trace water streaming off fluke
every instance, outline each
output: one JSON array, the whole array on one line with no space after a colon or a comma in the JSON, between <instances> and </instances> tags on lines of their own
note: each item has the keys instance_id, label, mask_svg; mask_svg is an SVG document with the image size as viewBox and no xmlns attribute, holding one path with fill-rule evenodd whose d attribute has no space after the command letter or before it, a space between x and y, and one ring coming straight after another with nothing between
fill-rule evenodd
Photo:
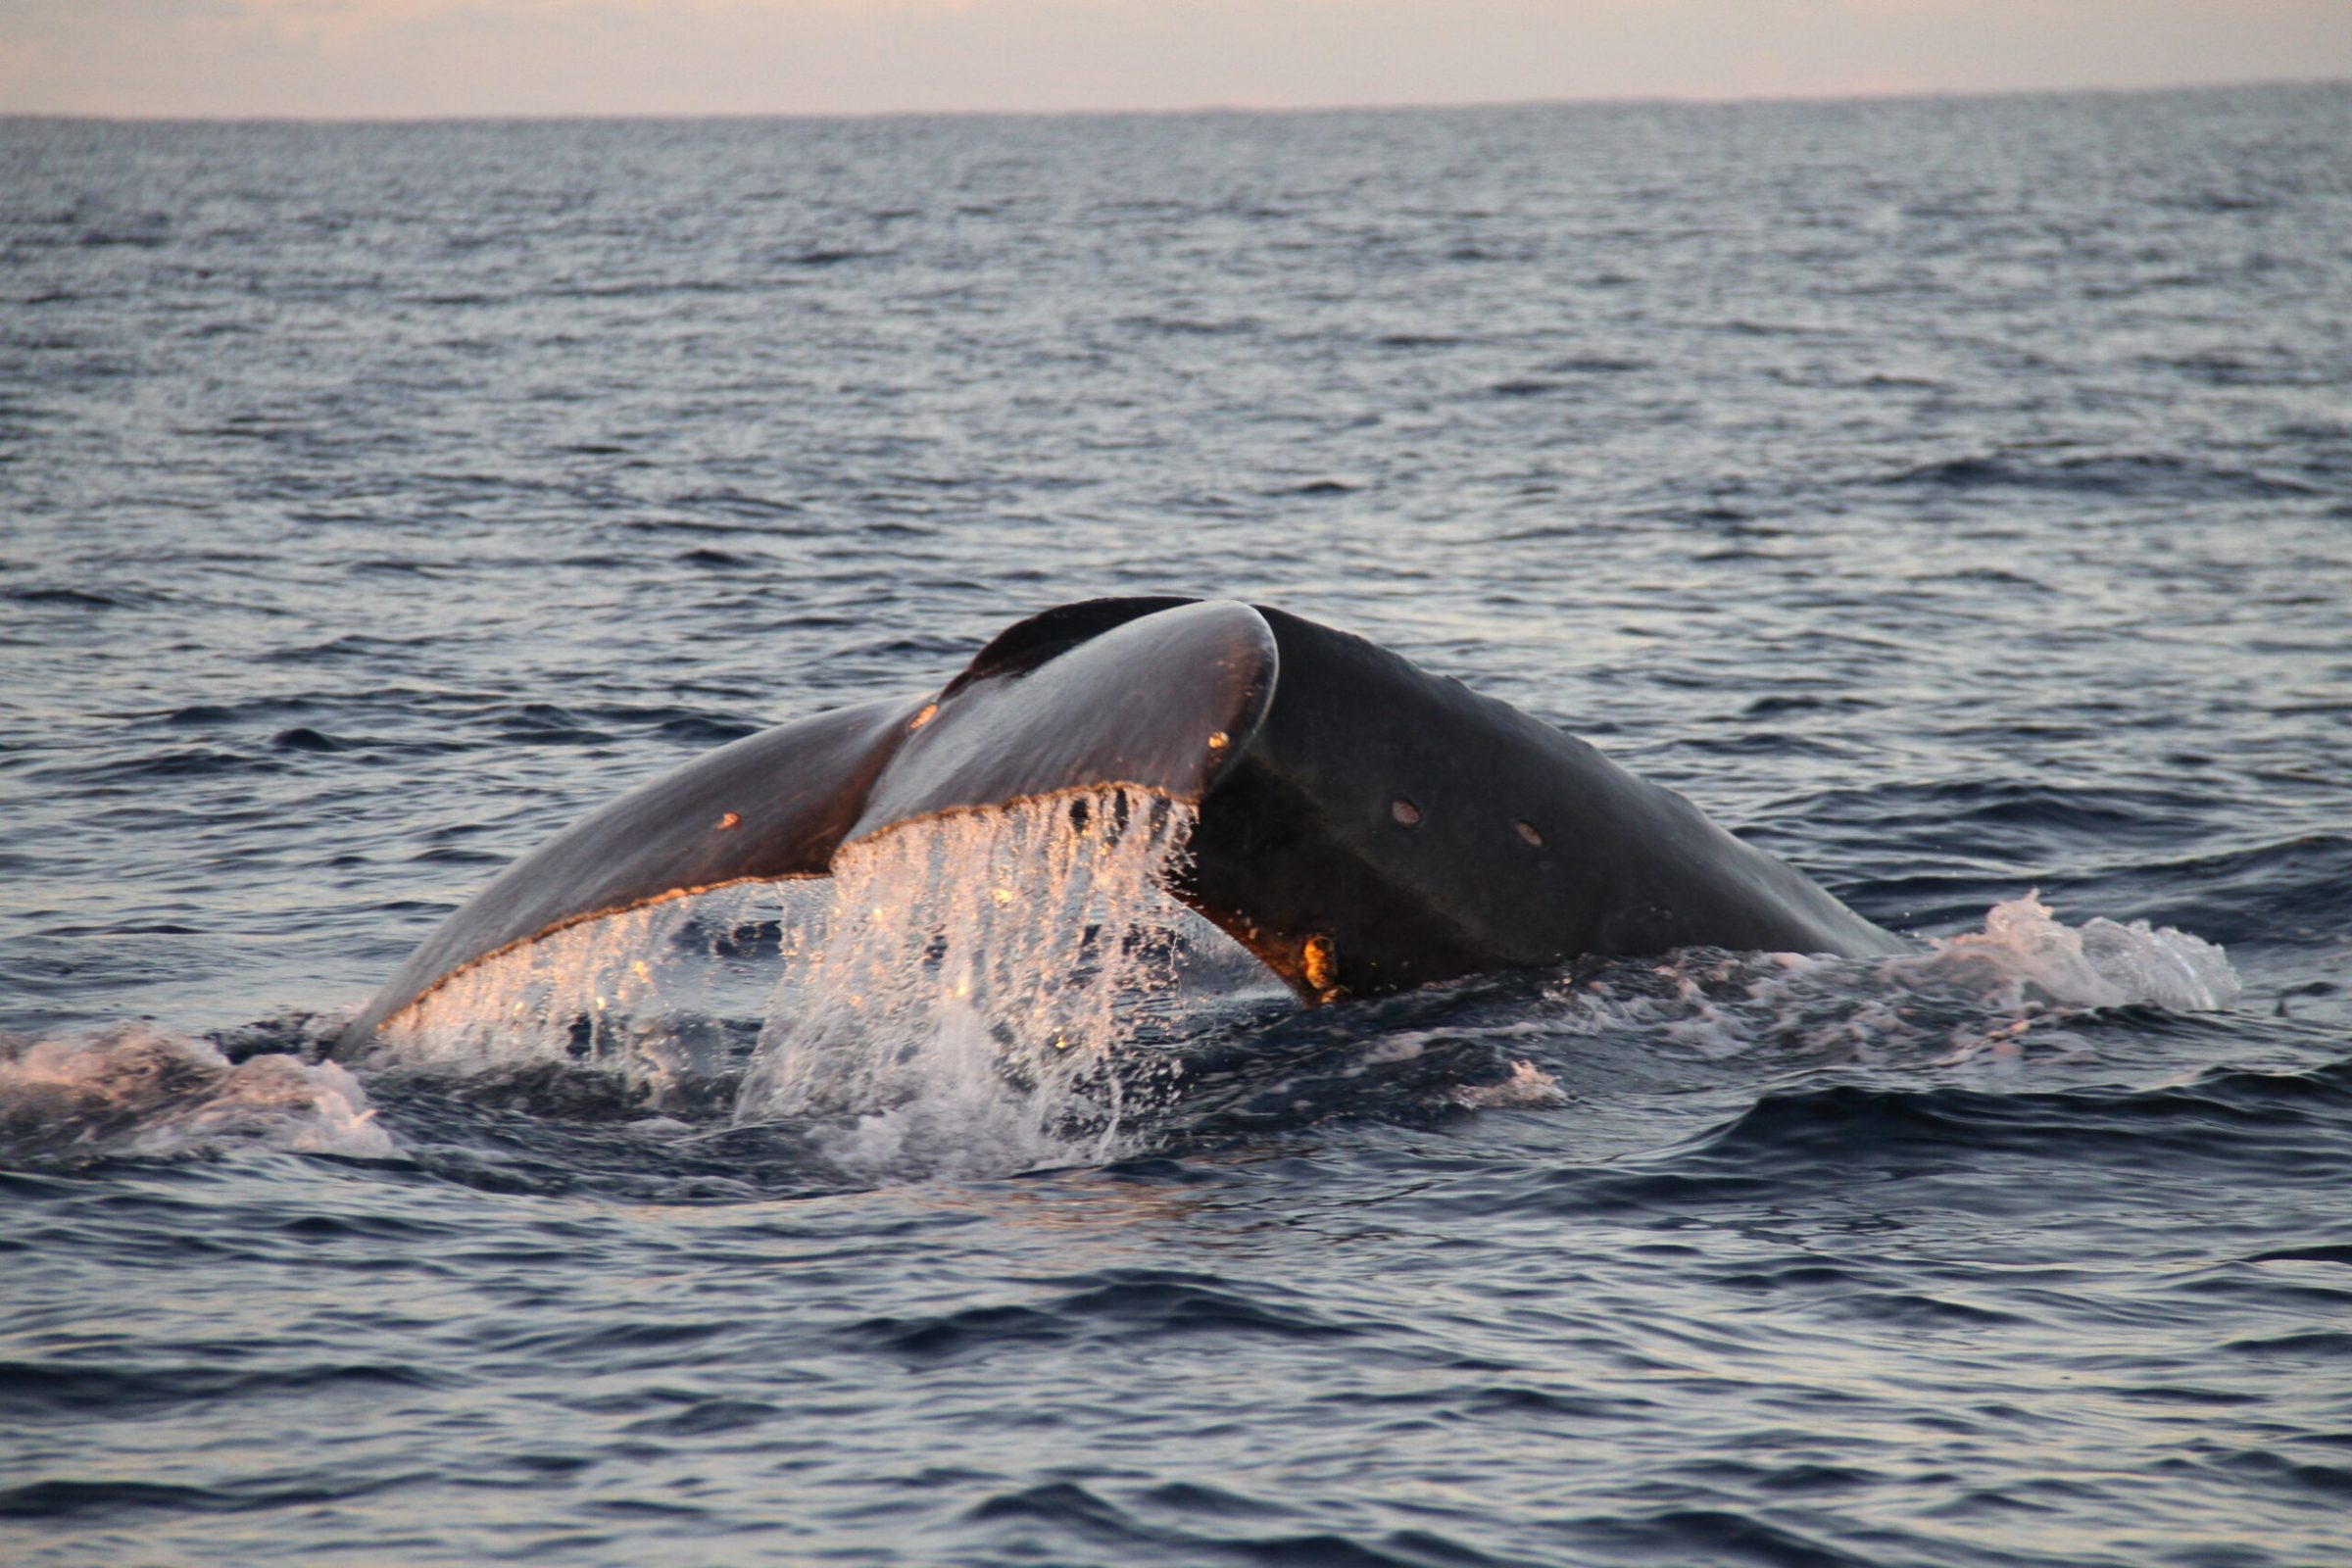
<instances>
[{"instance_id":1,"label":"water streaming off fluke","mask_svg":"<svg viewBox=\"0 0 2352 1568\"><path fill-rule=\"evenodd\" d=\"M1180 1034L1186 1004L1200 986L1264 985L1262 969L1162 890L1184 856L1194 808L1142 791L1111 786L906 823L844 849L829 879L742 886L656 905L570 928L457 976L385 1029L382 1044L400 1067L463 1076L568 1063L617 1077L649 1108L683 1103L732 1072L757 1034L735 1097L734 1121L816 1124L828 1155L861 1176L914 1169L1001 1170L1115 1156L1135 1102L1171 1082L1177 1057L1152 1052Z\"/></svg>"}]
</instances>

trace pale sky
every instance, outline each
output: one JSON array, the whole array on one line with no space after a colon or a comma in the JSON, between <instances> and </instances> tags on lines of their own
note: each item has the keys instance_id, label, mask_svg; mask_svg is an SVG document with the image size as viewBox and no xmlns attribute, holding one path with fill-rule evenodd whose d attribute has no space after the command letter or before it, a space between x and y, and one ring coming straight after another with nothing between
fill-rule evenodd
<instances>
[{"instance_id":1,"label":"pale sky","mask_svg":"<svg viewBox=\"0 0 2352 1568\"><path fill-rule=\"evenodd\" d=\"M1360 105L1642 97L1743 98L2352 78L2352 0L0 0L0 112L170 116L372 117L585 114L767 114Z\"/></svg>"}]
</instances>

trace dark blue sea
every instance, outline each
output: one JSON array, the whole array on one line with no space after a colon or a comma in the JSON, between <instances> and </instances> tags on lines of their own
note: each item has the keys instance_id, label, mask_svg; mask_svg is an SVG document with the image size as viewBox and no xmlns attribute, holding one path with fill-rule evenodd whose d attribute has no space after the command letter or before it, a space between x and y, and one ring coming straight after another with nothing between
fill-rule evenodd
<instances>
[{"instance_id":1,"label":"dark blue sea","mask_svg":"<svg viewBox=\"0 0 2352 1568\"><path fill-rule=\"evenodd\" d=\"M1115 117L350 123L0 122L0 1560L26 1568L223 1564L1949 1565L1953 1568L2316 1568L2352 1557L2352 87L1972 99ZM799 954L789 918L736 907L594 939L689 978L608 992L590 938L538 960L605 1031L587 1054L523 1030L331 1062L318 1050L428 930L513 858L625 789L774 721L939 687L999 628L1062 601L1138 592L1243 598L1352 630L1592 741L1914 942L1894 959L1695 952L1499 975L1306 1011L1225 970L1099 1021L1074 1055L1134 1090L1111 1116L1040 1113L1040 1083L973 1068L944 1004L886 1093L747 1117L737 1098ZM1035 931L1010 956L1050 988L1071 957Z\"/></svg>"}]
</instances>

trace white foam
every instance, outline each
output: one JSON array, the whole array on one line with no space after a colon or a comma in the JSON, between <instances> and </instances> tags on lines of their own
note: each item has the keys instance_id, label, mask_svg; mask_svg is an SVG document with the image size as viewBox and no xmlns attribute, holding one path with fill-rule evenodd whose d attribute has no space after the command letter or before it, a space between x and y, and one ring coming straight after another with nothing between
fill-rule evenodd
<instances>
[{"instance_id":1,"label":"white foam","mask_svg":"<svg viewBox=\"0 0 2352 1568\"><path fill-rule=\"evenodd\" d=\"M2125 925L2097 916L2076 929L2057 920L2035 892L1992 907L1983 932L1931 942L1932 954L1922 964L1929 973L1978 967L1992 981L2013 988L2021 1005L2036 1002L2072 1007L2110 1007L2140 1004L2183 1011L2218 1010L2234 1004L2241 986L2222 948L2170 927L2153 929L2143 920Z\"/></svg>"},{"instance_id":2,"label":"white foam","mask_svg":"<svg viewBox=\"0 0 2352 1568\"><path fill-rule=\"evenodd\" d=\"M1633 1027L1710 1058L1740 1054L1768 1042L1840 1059L1866 1060L1930 1052L1959 1057L2015 1057L2029 1032L2057 1048L2070 1040L2045 1025L2091 1009L2142 1004L2185 1011L2230 1007L2240 985L2222 949L2179 930L2095 918L2069 927L2033 893L1990 908L1983 931L1929 941L1914 953L1885 958L1838 959L1795 955L1682 954L1630 980L1605 977L1553 990L1571 1032L1592 1033Z\"/></svg>"},{"instance_id":3,"label":"white foam","mask_svg":"<svg viewBox=\"0 0 2352 1568\"><path fill-rule=\"evenodd\" d=\"M1553 1077L1526 1060L1513 1060L1509 1076L1494 1084L1465 1086L1456 1090L1452 1098L1456 1104L1468 1109L1527 1108L1552 1108L1568 1103L1568 1097Z\"/></svg>"},{"instance_id":4,"label":"white foam","mask_svg":"<svg viewBox=\"0 0 2352 1568\"><path fill-rule=\"evenodd\" d=\"M311 1064L288 1054L260 1054L233 1065L212 1043L131 1023L85 1035L40 1039L0 1039L0 1149L40 1157L180 1157L246 1147L388 1158L399 1152L357 1079L337 1063Z\"/></svg>"}]
</instances>

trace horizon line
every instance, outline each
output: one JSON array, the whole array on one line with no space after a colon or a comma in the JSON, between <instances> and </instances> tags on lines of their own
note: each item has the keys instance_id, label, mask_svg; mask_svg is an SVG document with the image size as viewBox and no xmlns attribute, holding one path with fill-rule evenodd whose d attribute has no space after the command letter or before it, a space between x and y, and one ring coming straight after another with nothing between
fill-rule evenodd
<instances>
[{"instance_id":1,"label":"horizon line","mask_svg":"<svg viewBox=\"0 0 2352 1568\"><path fill-rule=\"evenodd\" d=\"M0 110L0 121L66 121L135 124L168 123L366 125L607 122L809 121L956 119L1172 118L1214 115L1269 116L1598 107L1719 107L1889 103L1928 101L2142 95L2301 88L2352 87L2352 74L2331 74L2024 87L1873 88L1786 93L1690 94L1647 92L1574 96L1442 100L1353 101L1289 104L1210 103L1177 106L1131 106L908 108L819 110L578 110L323 115L297 113L150 113L81 110Z\"/></svg>"}]
</instances>

